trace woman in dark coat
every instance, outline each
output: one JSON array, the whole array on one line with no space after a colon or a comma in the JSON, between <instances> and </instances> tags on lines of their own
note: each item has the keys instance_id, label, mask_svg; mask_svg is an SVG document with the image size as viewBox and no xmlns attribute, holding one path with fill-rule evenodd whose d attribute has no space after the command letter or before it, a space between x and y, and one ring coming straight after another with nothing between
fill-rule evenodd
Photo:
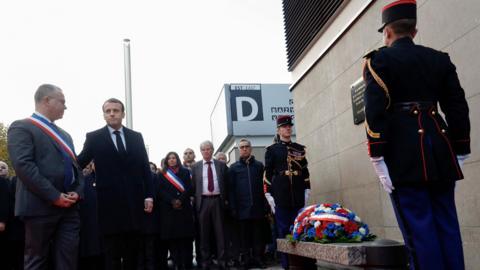
<instances>
[{"instance_id":1,"label":"woman in dark coat","mask_svg":"<svg viewBox=\"0 0 480 270\"><path fill-rule=\"evenodd\" d=\"M160 190L159 194L160 202L159 206L162 217L160 221L160 235L161 239L168 241L172 257L175 265L177 269L187 269L191 267L192 259L192 246L194 234L193 209L190 198L193 194L190 173L188 169L182 167L178 154L174 152L169 152L166 156L162 165L162 171L158 176L159 178Z\"/></svg>"}]
</instances>

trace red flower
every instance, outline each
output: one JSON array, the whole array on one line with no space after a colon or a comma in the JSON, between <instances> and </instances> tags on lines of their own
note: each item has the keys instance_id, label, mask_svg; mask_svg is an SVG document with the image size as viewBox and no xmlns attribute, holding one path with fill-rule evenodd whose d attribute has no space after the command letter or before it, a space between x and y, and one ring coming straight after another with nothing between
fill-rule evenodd
<instances>
[{"instance_id":1,"label":"red flower","mask_svg":"<svg viewBox=\"0 0 480 270\"><path fill-rule=\"evenodd\" d=\"M327 203L322 205L325 207L326 207L330 208L332 205L333 204Z\"/></svg>"},{"instance_id":2,"label":"red flower","mask_svg":"<svg viewBox=\"0 0 480 270\"><path fill-rule=\"evenodd\" d=\"M349 221L344 224L344 230L349 234L350 234L358 230L359 226L354 222L353 221Z\"/></svg>"},{"instance_id":3,"label":"red flower","mask_svg":"<svg viewBox=\"0 0 480 270\"><path fill-rule=\"evenodd\" d=\"M336 212L346 216L347 214L348 216L348 211L346 211L346 210L342 208L338 208L336 211Z\"/></svg>"}]
</instances>

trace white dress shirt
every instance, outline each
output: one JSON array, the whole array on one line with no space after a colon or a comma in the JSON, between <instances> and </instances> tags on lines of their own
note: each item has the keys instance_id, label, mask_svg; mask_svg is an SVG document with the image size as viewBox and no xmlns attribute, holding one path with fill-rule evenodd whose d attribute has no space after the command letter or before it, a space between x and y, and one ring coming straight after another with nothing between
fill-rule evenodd
<instances>
[{"instance_id":1,"label":"white dress shirt","mask_svg":"<svg viewBox=\"0 0 480 270\"><path fill-rule=\"evenodd\" d=\"M217 175L215 168L215 165L213 159L211 159L211 164L210 164L213 174L213 180L214 188L212 193L208 189L208 166L207 161L203 160L203 167L202 174L203 182L202 195L210 196L215 195L219 195L220 193L219 185Z\"/></svg>"},{"instance_id":2,"label":"white dress shirt","mask_svg":"<svg viewBox=\"0 0 480 270\"><path fill-rule=\"evenodd\" d=\"M48 121L48 122L53 124L53 122L45 116L37 111L35 111L35 114L40 117Z\"/></svg>"},{"instance_id":3,"label":"white dress shirt","mask_svg":"<svg viewBox=\"0 0 480 270\"><path fill-rule=\"evenodd\" d=\"M116 130L109 126L107 126L112 139L113 143L115 146L118 151L118 149L116 141L116 135L114 133ZM126 146L125 137L123 130L123 125L118 131L120 132L120 136L122 140L125 150L127 150Z\"/></svg>"}]
</instances>

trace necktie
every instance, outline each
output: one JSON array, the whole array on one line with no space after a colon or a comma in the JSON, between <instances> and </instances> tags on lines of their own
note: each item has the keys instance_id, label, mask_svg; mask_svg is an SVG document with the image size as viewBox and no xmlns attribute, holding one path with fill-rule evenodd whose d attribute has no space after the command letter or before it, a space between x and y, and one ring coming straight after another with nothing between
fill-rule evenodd
<instances>
[{"instance_id":1,"label":"necktie","mask_svg":"<svg viewBox=\"0 0 480 270\"><path fill-rule=\"evenodd\" d=\"M214 188L213 177L213 172L211 166L212 161L209 161L205 163L209 164L208 165L207 176L208 174L208 190L209 192L213 192Z\"/></svg>"},{"instance_id":2,"label":"necktie","mask_svg":"<svg viewBox=\"0 0 480 270\"><path fill-rule=\"evenodd\" d=\"M120 131L116 130L113 133L115 134L116 140L116 144L118 152L123 155L126 154L126 150L120 135Z\"/></svg>"}]
</instances>

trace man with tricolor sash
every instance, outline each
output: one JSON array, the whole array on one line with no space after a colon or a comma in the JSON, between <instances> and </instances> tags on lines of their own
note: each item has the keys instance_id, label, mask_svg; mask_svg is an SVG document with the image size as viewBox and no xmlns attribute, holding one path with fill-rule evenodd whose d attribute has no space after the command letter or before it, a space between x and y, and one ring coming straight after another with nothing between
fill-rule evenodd
<instances>
[{"instance_id":1,"label":"man with tricolor sash","mask_svg":"<svg viewBox=\"0 0 480 270\"><path fill-rule=\"evenodd\" d=\"M68 133L55 125L54 121L61 119L66 108L64 95L59 87L45 83L39 87L35 94L35 107L36 111L31 117L13 122L8 130L8 151L19 180L17 184L15 214L23 219L25 224L25 246L24 269L28 270L37 269L47 269L47 258L53 258L53 269L76 269L79 238L80 221L77 203L82 194L83 186L81 179L81 172L78 167L72 139ZM49 255L50 250L53 254Z\"/></svg>"}]
</instances>

